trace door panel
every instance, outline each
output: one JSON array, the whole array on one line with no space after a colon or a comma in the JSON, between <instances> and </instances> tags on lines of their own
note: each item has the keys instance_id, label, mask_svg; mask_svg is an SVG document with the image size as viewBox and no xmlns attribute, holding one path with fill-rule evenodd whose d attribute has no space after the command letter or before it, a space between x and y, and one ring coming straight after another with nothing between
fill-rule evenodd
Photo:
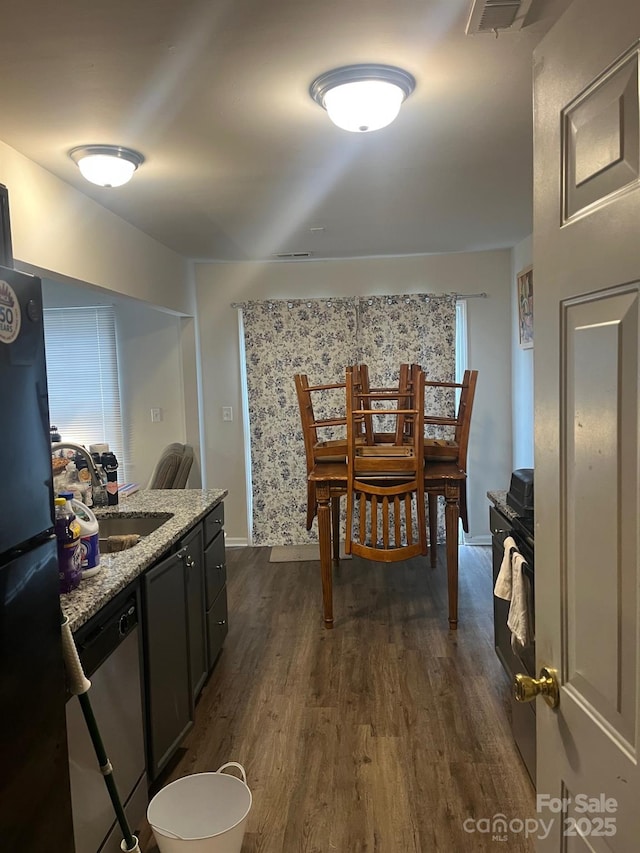
<instances>
[{"instance_id":1,"label":"door panel","mask_svg":"<svg viewBox=\"0 0 640 853\"><path fill-rule=\"evenodd\" d=\"M537 841L538 851L627 851L635 849L640 835L640 776L637 759L640 700L638 669L639 528L638 519L638 434L640 241L636 232L640 223L638 53L640 30L640 3L622 0L613 6L596 0L576 0L536 49L534 57L534 212L536 508L536 664L559 670L560 704L556 711L537 701L537 793L568 800L556 815L542 805L540 818L555 818L549 837ZM603 796L616 807L580 811L579 798Z\"/></svg>"},{"instance_id":2,"label":"door panel","mask_svg":"<svg viewBox=\"0 0 640 853\"><path fill-rule=\"evenodd\" d=\"M562 474L566 493L566 560L564 564L566 593L567 629L563 641L563 681L574 690L573 699L591 705L591 713L610 728L611 736L635 751L638 623L637 616L638 558L636 537L637 513L637 462L638 458L636 390L638 381L638 293L636 287L626 292L614 291L563 303L563 339L566 350L563 432L568 446ZM598 630L594 632L593 611L598 611Z\"/></svg>"},{"instance_id":3,"label":"door panel","mask_svg":"<svg viewBox=\"0 0 640 853\"><path fill-rule=\"evenodd\" d=\"M581 93L563 112L562 124L564 132L563 153L565 180L564 221L588 209L592 211L600 203L613 200L616 194L627 189L632 189L640 176L638 106L638 50L636 45Z\"/></svg>"}]
</instances>

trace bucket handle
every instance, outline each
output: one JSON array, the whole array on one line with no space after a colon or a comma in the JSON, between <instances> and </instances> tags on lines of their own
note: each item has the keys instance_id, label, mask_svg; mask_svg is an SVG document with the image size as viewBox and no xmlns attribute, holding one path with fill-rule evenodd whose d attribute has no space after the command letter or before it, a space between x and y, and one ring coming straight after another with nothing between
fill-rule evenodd
<instances>
[{"instance_id":1,"label":"bucket handle","mask_svg":"<svg viewBox=\"0 0 640 853\"><path fill-rule=\"evenodd\" d=\"M232 761L224 764L215 772L220 773L224 770L229 767L233 767L239 769L242 775L242 779L246 787L247 784L247 779L245 770L243 766L237 762Z\"/></svg>"}]
</instances>

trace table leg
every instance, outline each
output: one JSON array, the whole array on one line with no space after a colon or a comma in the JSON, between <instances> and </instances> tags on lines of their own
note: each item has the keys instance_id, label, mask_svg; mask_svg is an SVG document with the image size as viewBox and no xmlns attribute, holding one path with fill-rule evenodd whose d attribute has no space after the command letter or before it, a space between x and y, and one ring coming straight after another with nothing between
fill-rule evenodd
<instances>
[{"instance_id":1,"label":"table leg","mask_svg":"<svg viewBox=\"0 0 640 853\"><path fill-rule=\"evenodd\" d=\"M331 502L332 540L333 546L333 560L335 565L339 567L340 559L340 497L332 497Z\"/></svg>"},{"instance_id":2,"label":"table leg","mask_svg":"<svg viewBox=\"0 0 640 853\"><path fill-rule=\"evenodd\" d=\"M430 562L431 567L435 569L437 562L437 541L438 525L437 521L438 509L438 494L428 494L428 501L429 536Z\"/></svg>"},{"instance_id":3,"label":"table leg","mask_svg":"<svg viewBox=\"0 0 640 853\"><path fill-rule=\"evenodd\" d=\"M319 482L316 486L316 497L318 505L317 512L323 600L324 623L326 628L333 628L332 579L331 543L331 514L329 486Z\"/></svg>"},{"instance_id":4,"label":"table leg","mask_svg":"<svg viewBox=\"0 0 640 853\"><path fill-rule=\"evenodd\" d=\"M445 508L446 542L448 586L449 612L449 627L453 630L457 629L458 617L458 542L459 510L459 489L457 485L449 485L445 486Z\"/></svg>"}]
</instances>

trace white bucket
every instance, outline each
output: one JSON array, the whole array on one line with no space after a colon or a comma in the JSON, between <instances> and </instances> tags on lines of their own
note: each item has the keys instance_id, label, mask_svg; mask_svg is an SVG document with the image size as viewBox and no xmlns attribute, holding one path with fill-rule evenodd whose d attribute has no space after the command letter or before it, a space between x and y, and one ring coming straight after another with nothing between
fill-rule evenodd
<instances>
[{"instance_id":1,"label":"white bucket","mask_svg":"<svg viewBox=\"0 0 640 853\"><path fill-rule=\"evenodd\" d=\"M147 815L160 853L240 853L247 819L252 803L252 795L246 783L246 774L243 766L235 762L227 762L215 772L188 775L169 784L154 796L148 806ZM229 767L237 767L243 776L242 780L221 772Z\"/></svg>"}]
</instances>

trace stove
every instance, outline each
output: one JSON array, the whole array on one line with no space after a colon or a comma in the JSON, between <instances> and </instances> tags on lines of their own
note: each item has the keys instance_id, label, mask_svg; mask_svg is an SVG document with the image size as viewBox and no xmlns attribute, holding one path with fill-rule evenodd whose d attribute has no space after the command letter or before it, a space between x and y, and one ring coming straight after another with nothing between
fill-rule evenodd
<instances>
[{"instance_id":1,"label":"stove","mask_svg":"<svg viewBox=\"0 0 640 853\"><path fill-rule=\"evenodd\" d=\"M492 535L493 579L495 583L504 555L504 539L510 535L526 561L524 568L525 578L529 596L532 623L534 623L535 579L534 554L535 550L533 509L520 515L512 505L514 501L509 499L511 492L489 492L488 496L494 505L490 509L490 527ZM511 633L507 625L509 602L494 596L494 644L496 652L512 684L516 673L523 673L536 677L535 643L515 652L511 643ZM519 704L511 695L511 722L514 739L534 785L536 769L535 703ZM519 472L515 472L511 482L521 479ZM530 473L532 499L532 470L523 469Z\"/></svg>"}]
</instances>

